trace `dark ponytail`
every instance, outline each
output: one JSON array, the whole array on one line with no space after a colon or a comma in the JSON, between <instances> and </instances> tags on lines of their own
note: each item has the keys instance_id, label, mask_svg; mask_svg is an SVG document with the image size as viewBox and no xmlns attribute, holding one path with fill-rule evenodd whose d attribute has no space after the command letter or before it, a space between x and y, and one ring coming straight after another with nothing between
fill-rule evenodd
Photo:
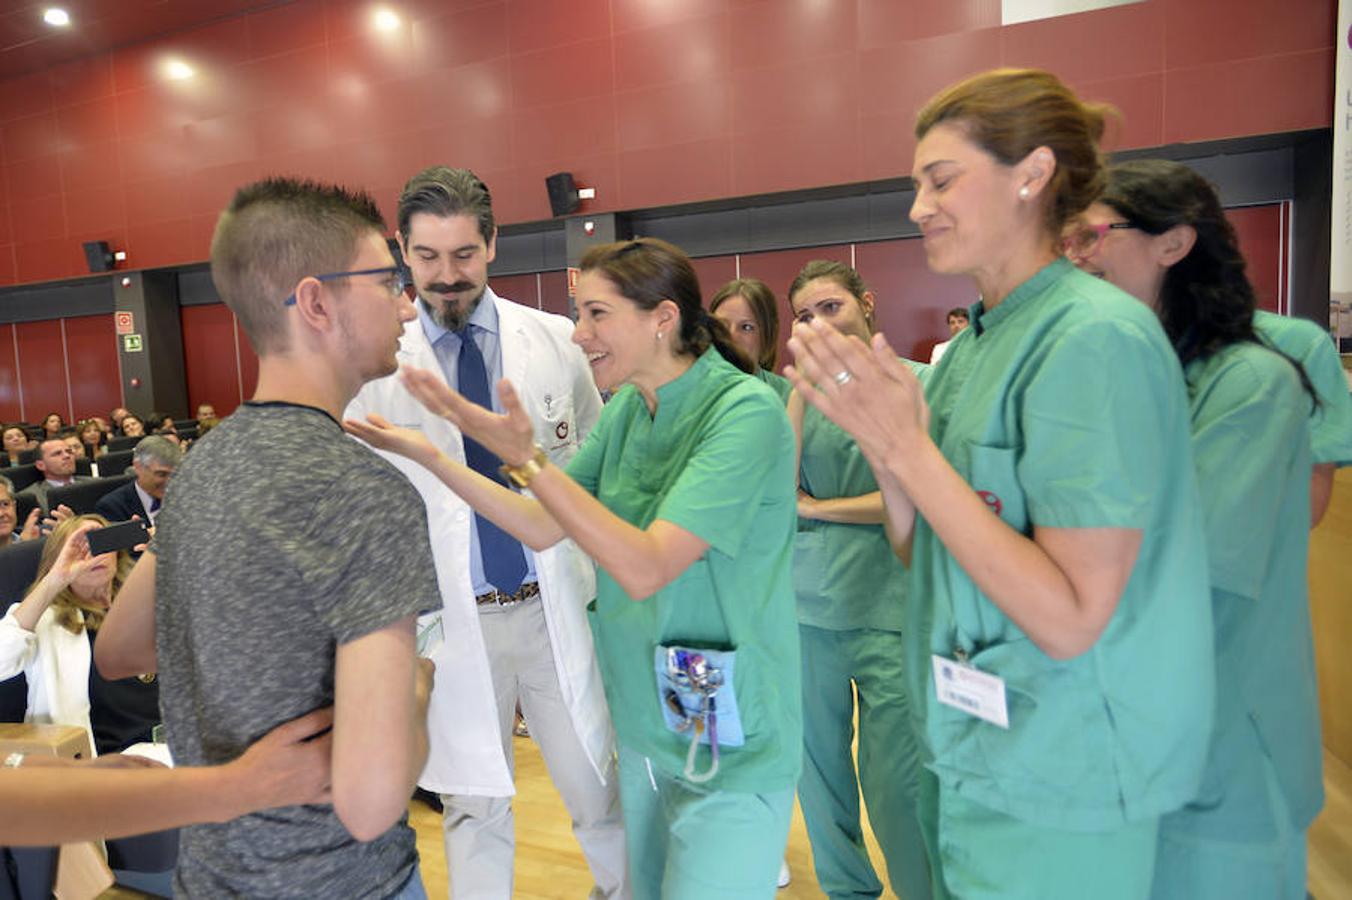
<instances>
[{"instance_id":1,"label":"dark ponytail","mask_svg":"<svg viewBox=\"0 0 1352 900\"><path fill-rule=\"evenodd\" d=\"M1134 160L1111 166L1107 172L1107 187L1099 200L1120 214L1134 227L1150 235L1159 235L1178 225L1189 225L1196 235L1193 247L1185 257L1167 270L1161 286L1157 309L1160 320L1183 365L1207 357L1236 342L1262 343L1253 326L1256 300L1232 224L1228 221L1214 188L1199 174L1181 163L1163 160ZM1302 384L1317 407L1317 395L1301 363L1270 346L1296 368Z\"/></svg>"},{"instance_id":2,"label":"dark ponytail","mask_svg":"<svg viewBox=\"0 0 1352 900\"><path fill-rule=\"evenodd\" d=\"M579 264L582 271L597 271L608 279L620 294L644 310L654 310L663 300L670 300L678 307L680 319L677 352L700 356L712 345L727 361L748 374L754 374L755 366L734 344L725 325L707 312L703 306L697 275L687 255L673 244L656 238L638 239L595 246L585 254Z\"/></svg>"}]
</instances>

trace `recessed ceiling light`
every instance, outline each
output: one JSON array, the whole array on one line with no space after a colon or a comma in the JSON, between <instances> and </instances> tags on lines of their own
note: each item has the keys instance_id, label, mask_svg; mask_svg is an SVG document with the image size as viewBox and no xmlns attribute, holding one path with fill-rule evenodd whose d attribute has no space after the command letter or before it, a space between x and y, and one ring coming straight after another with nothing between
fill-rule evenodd
<instances>
[{"instance_id":1,"label":"recessed ceiling light","mask_svg":"<svg viewBox=\"0 0 1352 900\"><path fill-rule=\"evenodd\" d=\"M44 21L50 25L58 27L64 27L69 25L71 20L67 11L60 8L53 7L45 10L43 16Z\"/></svg>"},{"instance_id":2,"label":"recessed ceiling light","mask_svg":"<svg viewBox=\"0 0 1352 900\"><path fill-rule=\"evenodd\" d=\"M386 8L380 8L375 13L373 17L373 24L379 30L387 32L397 30L401 24L401 20L397 13L390 9Z\"/></svg>"},{"instance_id":3,"label":"recessed ceiling light","mask_svg":"<svg viewBox=\"0 0 1352 900\"><path fill-rule=\"evenodd\" d=\"M191 78L194 74L194 69L187 63L181 60L173 59L166 62L164 67L165 75L172 80L183 80Z\"/></svg>"}]
</instances>

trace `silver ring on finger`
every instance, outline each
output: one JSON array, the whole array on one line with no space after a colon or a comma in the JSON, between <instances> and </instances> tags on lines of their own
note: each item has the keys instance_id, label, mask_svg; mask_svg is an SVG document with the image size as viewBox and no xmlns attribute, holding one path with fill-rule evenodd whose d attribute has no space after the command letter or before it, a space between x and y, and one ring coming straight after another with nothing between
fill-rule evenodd
<instances>
[{"instance_id":1,"label":"silver ring on finger","mask_svg":"<svg viewBox=\"0 0 1352 900\"><path fill-rule=\"evenodd\" d=\"M834 375L833 378L837 385L842 387L852 381L854 377L850 371L846 370L842 370Z\"/></svg>"}]
</instances>

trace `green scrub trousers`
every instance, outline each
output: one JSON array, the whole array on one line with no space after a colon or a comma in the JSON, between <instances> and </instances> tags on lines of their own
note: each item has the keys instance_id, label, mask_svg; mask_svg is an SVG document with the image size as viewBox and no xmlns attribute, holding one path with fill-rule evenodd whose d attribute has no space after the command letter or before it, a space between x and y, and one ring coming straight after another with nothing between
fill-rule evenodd
<instances>
[{"instance_id":1,"label":"green scrub trousers","mask_svg":"<svg viewBox=\"0 0 1352 900\"><path fill-rule=\"evenodd\" d=\"M1149 896L1158 840L1158 818L1134 823L1106 831L1080 832L1028 824L958 795L926 771L920 782L920 801L931 857L939 861L942 874L934 884L934 896L941 900L1140 900Z\"/></svg>"},{"instance_id":2,"label":"green scrub trousers","mask_svg":"<svg viewBox=\"0 0 1352 900\"><path fill-rule=\"evenodd\" d=\"M793 805L793 788L767 793L711 790L663 772L640 754L621 745L619 753L620 790L628 843L630 878L636 900L768 900L775 896L778 872L786 846Z\"/></svg>"},{"instance_id":3,"label":"green scrub trousers","mask_svg":"<svg viewBox=\"0 0 1352 900\"><path fill-rule=\"evenodd\" d=\"M861 827L859 800L861 786L873 830L884 853L893 891L903 900L927 900L930 895L930 874L916 808L920 763L905 686L900 633L873 629L831 630L801 624L803 671L804 759L798 793L811 844L818 883L830 898L877 898L883 890L867 854ZM859 714L858 775L852 749L855 701Z\"/></svg>"}]
</instances>

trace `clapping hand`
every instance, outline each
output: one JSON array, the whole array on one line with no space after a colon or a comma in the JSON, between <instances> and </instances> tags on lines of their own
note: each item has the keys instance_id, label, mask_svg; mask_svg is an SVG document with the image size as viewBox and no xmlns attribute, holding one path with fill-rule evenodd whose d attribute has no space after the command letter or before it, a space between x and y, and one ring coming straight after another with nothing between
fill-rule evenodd
<instances>
[{"instance_id":1,"label":"clapping hand","mask_svg":"<svg viewBox=\"0 0 1352 900\"><path fill-rule=\"evenodd\" d=\"M854 438L870 461L883 459L892 449L911 446L927 437L929 412L919 381L907 365L899 359L882 334L874 334L871 347L856 337L843 335L823 321L795 325L788 345L796 361L784 371L802 397Z\"/></svg>"}]
</instances>

